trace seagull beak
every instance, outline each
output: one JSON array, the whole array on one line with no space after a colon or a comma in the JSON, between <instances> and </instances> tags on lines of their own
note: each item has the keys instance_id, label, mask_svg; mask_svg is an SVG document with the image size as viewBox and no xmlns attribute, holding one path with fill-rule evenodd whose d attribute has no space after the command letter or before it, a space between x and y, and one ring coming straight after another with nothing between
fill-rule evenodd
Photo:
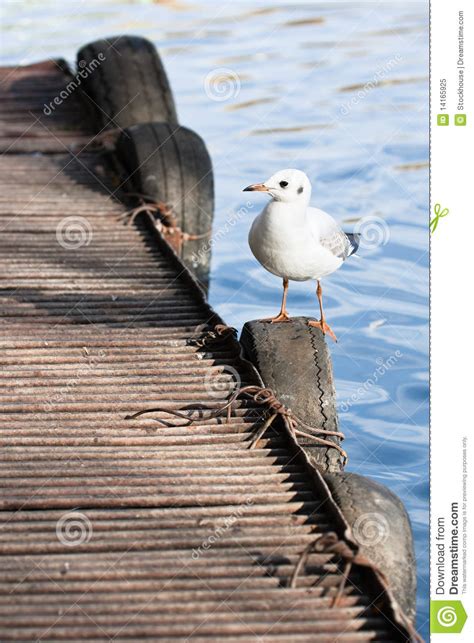
<instances>
[{"instance_id":1,"label":"seagull beak","mask_svg":"<svg viewBox=\"0 0 474 643\"><path fill-rule=\"evenodd\" d=\"M262 183L258 183L260 184L254 184L250 185L243 189L243 191L254 191L267 192L270 190Z\"/></svg>"}]
</instances>

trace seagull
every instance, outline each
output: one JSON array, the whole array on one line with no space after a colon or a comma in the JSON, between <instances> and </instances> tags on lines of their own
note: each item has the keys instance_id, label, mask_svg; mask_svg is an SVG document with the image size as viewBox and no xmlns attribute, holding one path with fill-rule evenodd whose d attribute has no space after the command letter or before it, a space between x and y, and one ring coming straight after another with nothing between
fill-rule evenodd
<instances>
[{"instance_id":1,"label":"seagull","mask_svg":"<svg viewBox=\"0 0 474 643\"><path fill-rule=\"evenodd\" d=\"M272 323L289 322L290 318L286 309L286 303L289 281L300 281L317 280L316 294L319 302L320 314L320 321L308 321L309 326L316 327L336 341L336 337L325 319L322 302L321 279L337 270L349 256L355 253L358 248L360 235L345 233L331 216L322 210L309 206L311 195L311 184L306 174L298 169L286 169L278 172L265 182L250 185L242 191L268 192L272 199L254 221L249 232L249 246L254 256L265 269L283 279L283 294L280 313L274 318L264 320Z\"/></svg>"}]
</instances>

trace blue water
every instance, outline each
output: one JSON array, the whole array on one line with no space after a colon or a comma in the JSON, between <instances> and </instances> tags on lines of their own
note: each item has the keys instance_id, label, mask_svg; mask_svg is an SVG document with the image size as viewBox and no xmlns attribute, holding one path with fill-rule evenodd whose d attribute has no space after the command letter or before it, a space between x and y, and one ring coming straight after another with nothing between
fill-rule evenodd
<instances>
[{"instance_id":1,"label":"blue water","mask_svg":"<svg viewBox=\"0 0 474 643\"><path fill-rule=\"evenodd\" d=\"M375 238L361 250L361 259L353 259L324 282L326 313L340 343L331 346L340 408L340 421L350 458L349 469L369 476L389 486L407 505L415 533L419 579L418 628L428 639L428 233L428 3L329 2L320 3L172 1L164 2L98 2L43 2L3 2L3 20L6 30L1 59L3 63L30 62L54 55L73 59L78 46L96 38L127 32L145 35L158 45L171 81L181 122L199 132L207 142L214 164L217 200L215 230L226 229L214 246L210 302L230 325L241 326L245 320L276 314L280 303L281 281L264 271L251 256L246 239L251 222L265 202L265 197L240 192L245 185L265 180L276 170L294 166L306 171L313 183L313 204L331 213L350 229L363 217L376 217ZM317 314L313 284L290 284L289 309L291 314Z\"/></svg>"}]
</instances>

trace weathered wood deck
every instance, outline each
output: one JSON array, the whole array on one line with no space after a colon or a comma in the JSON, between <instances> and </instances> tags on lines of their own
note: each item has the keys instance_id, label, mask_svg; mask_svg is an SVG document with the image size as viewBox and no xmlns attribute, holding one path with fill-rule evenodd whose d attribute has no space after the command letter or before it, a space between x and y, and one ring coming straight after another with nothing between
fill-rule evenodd
<instances>
[{"instance_id":1,"label":"weathered wood deck","mask_svg":"<svg viewBox=\"0 0 474 643\"><path fill-rule=\"evenodd\" d=\"M54 63L35 67L0 70L1 173L0 220L0 357L1 367L0 434L0 640L123 640L334 641L407 640L402 630L389 619L379 592L355 565L339 605L332 608L332 599L341 580L340 567L332 553L312 554L295 590L286 587L302 550L319 535L333 528L332 520L297 452L282 434L263 439L255 450L247 450L255 420L242 407L228 425L214 419L191 427L163 426L147 416L131 422L124 415L157 404L178 407L186 403L217 403L211 392L215 375L225 366L235 368L244 384L250 380L232 342L203 348L189 344L200 324L213 326L213 314L183 272L143 224L126 228L117 218L126 208L116 199L118 186L111 184L100 152L83 149L93 136L83 123L80 100L73 94L48 117L40 110L62 90L65 77ZM68 225L81 227L84 236L67 236Z\"/></svg>"}]
</instances>

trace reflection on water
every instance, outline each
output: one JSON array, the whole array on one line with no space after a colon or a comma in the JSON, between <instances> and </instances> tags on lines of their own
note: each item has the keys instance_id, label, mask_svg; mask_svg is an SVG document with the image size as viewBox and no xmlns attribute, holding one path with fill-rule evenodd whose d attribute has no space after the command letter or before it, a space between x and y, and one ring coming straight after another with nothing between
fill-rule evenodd
<instances>
[{"instance_id":1,"label":"reflection on water","mask_svg":"<svg viewBox=\"0 0 474 643\"><path fill-rule=\"evenodd\" d=\"M332 125L326 124L310 124L306 125L303 125L291 127L282 127L264 128L256 129L250 132L251 135L271 135L287 133L296 132L308 131L318 129L324 129L328 127L332 127Z\"/></svg>"},{"instance_id":2,"label":"reflection on water","mask_svg":"<svg viewBox=\"0 0 474 643\"><path fill-rule=\"evenodd\" d=\"M284 26L303 26L321 24L325 22L324 18L318 17L313 18L309 18L293 20L288 21L282 24Z\"/></svg>"},{"instance_id":3,"label":"reflection on water","mask_svg":"<svg viewBox=\"0 0 474 643\"><path fill-rule=\"evenodd\" d=\"M404 78L384 79L378 80L377 85L379 87L386 85L394 85L410 83L418 83L429 80L426 76L421 78ZM344 92L356 92L357 90L364 89L367 83L361 83L339 88L339 91Z\"/></svg>"},{"instance_id":4,"label":"reflection on water","mask_svg":"<svg viewBox=\"0 0 474 643\"><path fill-rule=\"evenodd\" d=\"M328 2L323 3L257 2L110 2L101 0L78 3L24 2L19 16L17 2L5 2L4 19L7 35L3 45L3 62L28 62L52 55L74 57L76 49L86 41L125 32L143 33L158 45L170 77L181 122L197 130L208 143L215 167L217 197L216 230L241 208L244 215L214 247L210 301L229 323L239 327L246 320L276 313L282 288L278 279L265 272L252 257L245 240L252 220L266 201L264 196L255 194L249 202L241 190L246 185L266 179L278 169L295 166L307 172L313 183L313 202L351 227L362 217L375 216L388 225L387 244L373 243L325 282L327 316L340 341L331 347L340 404L340 419L350 457L350 470L371 476L399 494L408 507L416 536L420 588L419 626L427 638L428 563L427 540L428 508L427 418L428 168L428 3ZM289 309L292 314L317 314L313 284L290 284ZM224 101L205 89L205 78L226 68L233 82ZM358 393L380 364L398 353L401 357L362 395Z\"/></svg>"}]
</instances>

